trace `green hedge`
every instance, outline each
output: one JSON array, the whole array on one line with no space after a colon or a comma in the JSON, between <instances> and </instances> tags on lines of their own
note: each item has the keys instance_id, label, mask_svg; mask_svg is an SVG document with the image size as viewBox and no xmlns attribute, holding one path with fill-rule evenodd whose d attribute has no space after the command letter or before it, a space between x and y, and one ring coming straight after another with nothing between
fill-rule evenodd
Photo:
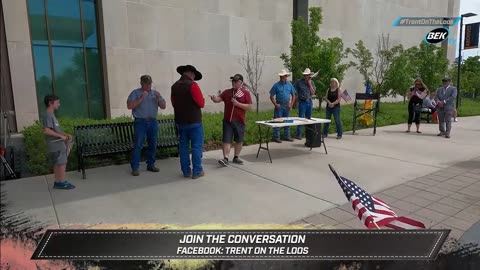
<instances>
[{"instance_id":1,"label":"green hedge","mask_svg":"<svg viewBox=\"0 0 480 270\"><path fill-rule=\"evenodd\" d=\"M51 169L48 160L46 144L41 129L41 124L37 121L35 124L23 130L25 141L28 170L33 174L38 175L49 174ZM218 148L221 146L222 132L222 124L223 113L203 113L203 119L206 149ZM406 123L407 119L407 105L402 102L396 103L381 103L377 121L377 126L382 126ZM265 120L273 118L273 110L257 113L253 112L249 112L247 116L247 123L244 143L247 145L258 143L258 128L254 123L258 120ZM76 119L70 119L60 118L59 121L64 132L72 134L74 126L80 125L131 121L131 117L121 117L116 119L106 120ZM466 99L462 101L458 116L465 116L480 115L480 100L470 100ZM353 104L342 105L341 112L341 117L344 131L351 131L353 118ZM104 163L95 158L87 159L87 167L100 166L128 160L128 155L118 155L108 159L103 159ZM75 146L69 157L68 171L77 169L76 150ZM325 118L325 110L314 109L313 117L321 118ZM291 113L292 117L298 115L298 111L294 109ZM334 132L335 124L330 125L330 133ZM291 127L292 136L295 136L295 127ZM158 118L172 118L171 114Z\"/></svg>"},{"instance_id":2,"label":"green hedge","mask_svg":"<svg viewBox=\"0 0 480 270\"><path fill-rule=\"evenodd\" d=\"M42 124L37 120L34 125L25 128L22 132L24 136L26 156L26 161L29 172L35 175L42 175L50 173L51 169L51 165L49 165L47 147L44 136L42 132ZM131 121L131 118L127 117L118 118L107 120L79 119L74 119L62 118L58 119L61 127L64 132L72 135L74 126L105 123L111 123ZM73 170L77 169L76 147L74 146L70 154L68 161L68 166L67 170ZM89 163L95 163L95 161L89 160Z\"/></svg>"}]
</instances>

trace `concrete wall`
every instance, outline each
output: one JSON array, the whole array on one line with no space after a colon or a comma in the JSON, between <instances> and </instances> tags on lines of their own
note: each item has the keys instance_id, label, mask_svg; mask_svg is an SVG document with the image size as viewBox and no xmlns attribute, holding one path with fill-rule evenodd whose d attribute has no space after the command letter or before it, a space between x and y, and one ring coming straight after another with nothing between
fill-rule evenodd
<instances>
[{"instance_id":1,"label":"concrete wall","mask_svg":"<svg viewBox=\"0 0 480 270\"><path fill-rule=\"evenodd\" d=\"M290 26L293 10L293 0L102 0L102 14L104 23L106 52L106 69L108 84L109 114L113 117L131 114L126 108L126 98L131 90L138 87L139 76L146 73L152 75L157 89L165 96L169 97L171 84L179 77L175 70L178 65L193 64L205 75L199 83L206 96L231 86L227 78L236 73L245 73L238 62L239 58L245 51L243 39L245 35L261 47L266 57L260 92L263 108L271 108L268 101L268 91L273 83L278 80L277 74L284 64L278 57L284 52L288 52L291 41ZM338 36L342 38L346 46L351 47L361 38L373 51L379 33L390 33L393 44L402 44L406 47L418 45L431 27L392 27L392 23L400 16L454 16L458 14L460 0L309 0L309 6L322 6L324 18L319 35L323 38ZM26 0L2 0L12 83L18 130L38 119L35 84ZM353 91L363 91L362 80L356 69L349 69L342 86ZM220 111L224 107L207 101L206 111ZM448 45L448 58L454 60L455 45ZM457 27L452 30L451 36L456 36ZM167 114L172 112L171 104L168 104Z\"/></svg>"},{"instance_id":2,"label":"concrete wall","mask_svg":"<svg viewBox=\"0 0 480 270\"><path fill-rule=\"evenodd\" d=\"M26 1L22 1L2 0L4 14L7 43L9 57L10 69L15 111L18 130L21 131L26 126L31 125L34 121L38 119L38 111L36 95L36 90L32 55L30 34L28 22L28 14L26 5Z\"/></svg>"},{"instance_id":3,"label":"concrete wall","mask_svg":"<svg viewBox=\"0 0 480 270\"><path fill-rule=\"evenodd\" d=\"M376 45L379 35L383 34L390 34L390 41L393 46L401 44L406 48L419 45L423 40L426 33L437 27L391 27L399 16L458 16L459 8L459 0L395 0L391 1L379 0L309 0L310 6L318 6L322 7L323 13L323 22L321 26L319 35L323 38L336 37L342 38L345 47L354 48L357 41L361 39L370 50L374 53L376 49ZM349 68L342 83L343 88L351 89L353 91L364 92L363 80L361 76L355 68ZM455 57L455 44L448 44L448 57L452 62ZM456 37L457 27L451 29L450 37Z\"/></svg>"},{"instance_id":4,"label":"concrete wall","mask_svg":"<svg viewBox=\"0 0 480 270\"><path fill-rule=\"evenodd\" d=\"M130 113L126 108L126 99L131 90L138 87L140 74L151 74L156 88L165 96L170 96L170 87L179 77L175 70L178 65L192 64L202 72L204 77L199 84L205 95L214 94L231 86L228 78L236 73L245 73L238 62L239 56L245 52L244 35L261 46L262 50L266 56L262 86L262 99L268 98L265 93L278 78L277 73L284 67L279 57L283 52L287 52L291 41L290 29L289 25L292 18L292 0L286 0L205 0L201 1L191 0L174 1L160 0L127 1L123 0L103 0L103 13L106 37L106 52L111 113L112 117ZM206 111L220 111L224 108L207 100ZM171 104L168 102L166 114L172 112Z\"/></svg>"}]
</instances>

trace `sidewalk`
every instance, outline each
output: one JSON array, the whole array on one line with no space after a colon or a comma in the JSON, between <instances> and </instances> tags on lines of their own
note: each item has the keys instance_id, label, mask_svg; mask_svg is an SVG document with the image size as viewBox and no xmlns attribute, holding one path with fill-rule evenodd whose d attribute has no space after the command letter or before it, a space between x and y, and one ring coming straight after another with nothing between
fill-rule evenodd
<instances>
[{"instance_id":1,"label":"sidewalk","mask_svg":"<svg viewBox=\"0 0 480 270\"><path fill-rule=\"evenodd\" d=\"M405 216L422 222L429 228L451 230L450 236L459 240L470 227L480 222L480 157L469 161L459 163L455 165L415 179L373 195L387 202L398 215ZM351 204L348 203L308 217L294 223L305 224L322 227L326 225L341 229L365 229L352 209ZM472 228L472 230L464 240L469 243L475 241L480 244L480 239L478 235L480 228Z\"/></svg>"},{"instance_id":2,"label":"sidewalk","mask_svg":"<svg viewBox=\"0 0 480 270\"><path fill-rule=\"evenodd\" d=\"M154 174L142 168L140 177L131 177L129 165L111 166L87 170L87 179L82 181L80 173L73 171L68 174L69 180L78 186L74 191L52 190L53 179L52 175L28 178L5 182L4 188L8 199L13 202L10 212L21 211L39 221L55 226L140 223L181 224L221 223L226 224L287 224L298 221L314 224L334 225L338 228L357 228L361 225L350 209L342 192L327 165L332 164L339 174L353 180L371 194L375 194L397 210L397 214L403 214L419 220L432 227L448 226L456 230L451 233L459 236L478 220L480 193L479 187L480 151L480 117L467 117L453 124L452 139L437 137L438 126L434 124L422 124L422 134L404 133L406 125L400 125L377 128L377 136L372 136L372 130L361 130L358 135L345 134L342 140L326 138L328 156L324 153L323 148L316 148L311 151L303 146L304 141L271 143L272 165L265 151L256 159L257 145L246 147L241 154L246 163L242 166L219 167L216 160L222 156L220 151L204 152L204 167L206 176L197 180L184 179L180 172L178 159L161 160L156 164L162 172Z\"/></svg>"}]
</instances>

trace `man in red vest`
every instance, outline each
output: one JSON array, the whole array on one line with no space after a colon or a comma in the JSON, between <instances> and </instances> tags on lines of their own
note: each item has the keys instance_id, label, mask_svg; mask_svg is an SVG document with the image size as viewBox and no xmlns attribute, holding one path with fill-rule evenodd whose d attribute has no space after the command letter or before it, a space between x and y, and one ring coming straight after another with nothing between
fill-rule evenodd
<instances>
[{"instance_id":1,"label":"man in red vest","mask_svg":"<svg viewBox=\"0 0 480 270\"><path fill-rule=\"evenodd\" d=\"M205 101L201 90L196 81L202 80L202 75L194 66L188 65L177 67L177 71L181 76L179 80L172 85L171 90L171 101L174 109L175 121L179 129L180 141L179 151L181 167L184 177L196 179L205 175L202 167L202 157L204 138L201 109L205 106ZM189 148L190 144L192 149L192 160L190 160Z\"/></svg>"}]
</instances>

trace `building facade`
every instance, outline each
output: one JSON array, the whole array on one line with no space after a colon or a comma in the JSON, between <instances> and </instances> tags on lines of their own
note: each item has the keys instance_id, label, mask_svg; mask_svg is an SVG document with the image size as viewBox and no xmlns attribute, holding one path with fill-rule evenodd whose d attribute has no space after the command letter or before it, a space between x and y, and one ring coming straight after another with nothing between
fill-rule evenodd
<instances>
[{"instance_id":1,"label":"building facade","mask_svg":"<svg viewBox=\"0 0 480 270\"><path fill-rule=\"evenodd\" d=\"M361 38L373 52L380 33L389 34L393 45L402 44L407 47L418 45L431 27L392 27L393 22L400 16L458 16L459 0L227 0L1 0L3 17L1 32L2 36L2 110L10 112L10 129L19 131L37 120L44 109L42 102L44 95L52 93L61 97L60 116L98 119L130 115L126 107L126 98L131 90L139 86L139 77L143 74L150 74L154 80L154 87L165 96L169 98L170 87L178 77L175 69L178 65L193 64L205 75L199 83L205 95L230 87L228 78L235 73L245 73L238 61L245 52L245 37L259 46L265 56L260 95L261 107L269 109L268 92L272 84L279 79L277 74L284 66L279 56L283 53L288 53L291 42L290 22L297 16L308 17L308 7L319 6L323 8L323 20L319 34L322 38L341 37L346 47L352 47ZM362 92L362 79L356 71L352 69L347 72L342 87ZM205 111L220 111L222 106L207 102ZM456 46L445 44L448 48L448 58L453 61ZM166 115L173 112L172 107L167 105ZM451 36L455 36L456 29L452 29Z\"/></svg>"}]
</instances>

